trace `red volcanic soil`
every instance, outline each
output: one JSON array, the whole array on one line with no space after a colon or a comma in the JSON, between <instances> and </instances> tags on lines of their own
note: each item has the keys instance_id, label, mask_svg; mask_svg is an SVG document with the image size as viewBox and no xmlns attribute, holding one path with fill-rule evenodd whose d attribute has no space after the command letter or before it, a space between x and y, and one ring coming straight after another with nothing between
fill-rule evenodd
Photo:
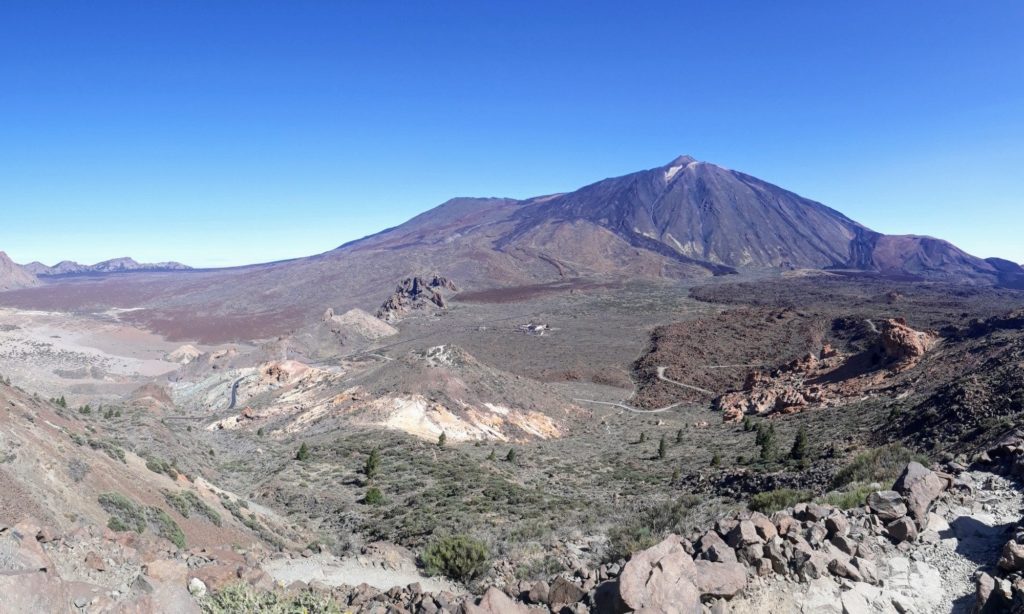
<instances>
[{"instance_id":1,"label":"red volcanic soil","mask_svg":"<svg viewBox=\"0 0 1024 614\"><path fill-rule=\"evenodd\" d=\"M520 302L547 295L589 290L615 288L619 287L619 284L607 283L601 283L579 279L574 280L486 289L472 292L462 292L454 296L452 300L457 302L472 303L489 303L494 304Z\"/></svg>"},{"instance_id":2,"label":"red volcanic soil","mask_svg":"<svg viewBox=\"0 0 1024 614\"><path fill-rule=\"evenodd\" d=\"M165 273L137 273L99 277L95 276L49 282L42 286L0 293L0 305L29 310L90 313L116 308L138 310L121 313L118 318L159 334L172 341L192 341L211 344L267 338L289 332L303 325L310 309L284 307L274 310L232 312L224 308L213 309L206 307L201 310L183 306L151 307L155 305L168 305L183 290L200 290L224 286L225 279L217 280L199 272L183 274Z\"/></svg>"},{"instance_id":3,"label":"red volcanic soil","mask_svg":"<svg viewBox=\"0 0 1024 614\"><path fill-rule=\"evenodd\" d=\"M222 343L270 338L295 330L305 322L305 310L296 308L272 312L236 314L199 314L187 309L140 310L121 314L121 320L130 322L159 334L171 341L192 341L213 345Z\"/></svg>"}]
</instances>

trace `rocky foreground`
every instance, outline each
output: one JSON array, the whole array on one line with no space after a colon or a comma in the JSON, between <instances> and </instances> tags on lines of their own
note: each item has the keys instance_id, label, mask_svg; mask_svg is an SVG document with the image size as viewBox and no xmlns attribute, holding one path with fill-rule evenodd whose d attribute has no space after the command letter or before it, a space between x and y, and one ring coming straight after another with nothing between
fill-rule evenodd
<instances>
[{"instance_id":1,"label":"rocky foreground","mask_svg":"<svg viewBox=\"0 0 1024 614\"><path fill-rule=\"evenodd\" d=\"M772 514L743 512L722 519L702 534L670 537L623 560L538 581L488 589L480 597L425 591L418 583L381 592L367 585L331 587L315 582L276 586L255 556L230 550L176 551L140 535L87 528L62 536L28 522L0 529L0 612L212 612L209 594L243 583L258 591L317 595L349 611L385 614L459 612L466 614L628 612L829 612L852 614L875 612L991 612L1024 611L1024 528L1020 524L1022 494L1012 479L1024 472L1024 433L1014 433L975 458L971 467L952 461L939 472L911 462L890 490L878 490L867 495L866 505L847 510L806 502ZM100 589L115 577L120 589Z\"/></svg>"}]
</instances>

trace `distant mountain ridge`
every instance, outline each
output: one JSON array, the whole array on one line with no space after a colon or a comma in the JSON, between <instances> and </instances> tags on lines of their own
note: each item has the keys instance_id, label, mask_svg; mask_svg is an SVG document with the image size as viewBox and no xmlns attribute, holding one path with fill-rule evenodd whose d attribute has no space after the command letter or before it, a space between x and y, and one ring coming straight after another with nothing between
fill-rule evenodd
<instances>
[{"instance_id":1,"label":"distant mountain ridge","mask_svg":"<svg viewBox=\"0 0 1024 614\"><path fill-rule=\"evenodd\" d=\"M805 269L850 270L923 279L999 283L1024 277L1024 269L1006 260L977 258L941 239L911 235L886 235L875 231L822 204L746 174L681 155L663 166L599 181L572 192L521 200L455 198L394 228L345 245L330 253L338 255L374 248L405 250L443 244L453 249L473 243L522 260L528 255L556 267L560 275L616 272L647 277L655 261L671 265L654 276L725 274L743 269Z\"/></svg>"},{"instance_id":2,"label":"distant mountain ridge","mask_svg":"<svg viewBox=\"0 0 1024 614\"><path fill-rule=\"evenodd\" d=\"M31 287L39 284L38 279L31 273L24 268L12 261L5 252L0 251L0 291Z\"/></svg>"},{"instance_id":3,"label":"distant mountain ridge","mask_svg":"<svg viewBox=\"0 0 1024 614\"><path fill-rule=\"evenodd\" d=\"M83 265L73 261L63 261L51 267L36 261L30 263L23 266L25 270L39 277L45 277L84 274L109 273L147 271L172 271L189 270L193 268L178 262L140 263L129 257L121 257L90 265Z\"/></svg>"}]
</instances>

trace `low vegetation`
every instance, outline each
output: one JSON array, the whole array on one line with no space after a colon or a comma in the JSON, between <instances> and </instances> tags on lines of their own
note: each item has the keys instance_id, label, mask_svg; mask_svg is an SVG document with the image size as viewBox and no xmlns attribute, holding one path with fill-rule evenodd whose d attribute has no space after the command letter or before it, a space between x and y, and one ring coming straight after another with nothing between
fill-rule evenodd
<instances>
[{"instance_id":1,"label":"low vegetation","mask_svg":"<svg viewBox=\"0 0 1024 614\"><path fill-rule=\"evenodd\" d=\"M243 612L247 614L340 614L345 610L326 593L305 590L292 594L286 594L281 591L260 591L245 583L236 583L202 599L199 604L201 611L205 614L233 614Z\"/></svg>"},{"instance_id":2,"label":"low vegetation","mask_svg":"<svg viewBox=\"0 0 1024 614\"><path fill-rule=\"evenodd\" d=\"M170 541L180 549L185 549L186 541L183 533L175 521L163 510L154 506L144 506L119 493L103 493L98 498L98 503L110 516L107 527L115 531L132 531L141 534L148 528L158 535Z\"/></svg>"},{"instance_id":3,"label":"low vegetation","mask_svg":"<svg viewBox=\"0 0 1024 614\"><path fill-rule=\"evenodd\" d=\"M438 539L428 545L421 555L422 562L427 573L433 575L442 574L458 581L469 582L479 577L489 569L490 553L486 545L482 542L466 535L457 535Z\"/></svg>"},{"instance_id":4,"label":"low vegetation","mask_svg":"<svg viewBox=\"0 0 1024 614\"><path fill-rule=\"evenodd\" d=\"M213 524L218 527L222 525L222 519L219 513L206 503L200 499L196 493L190 490L176 492L168 491L163 491L166 502L184 517L189 518L193 512L208 520Z\"/></svg>"},{"instance_id":5,"label":"low vegetation","mask_svg":"<svg viewBox=\"0 0 1024 614\"><path fill-rule=\"evenodd\" d=\"M807 491L798 490L787 488L772 490L759 493L752 496L748 502L748 506L751 510L769 514L794 505L811 500L813 495Z\"/></svg>"}]
</instances>

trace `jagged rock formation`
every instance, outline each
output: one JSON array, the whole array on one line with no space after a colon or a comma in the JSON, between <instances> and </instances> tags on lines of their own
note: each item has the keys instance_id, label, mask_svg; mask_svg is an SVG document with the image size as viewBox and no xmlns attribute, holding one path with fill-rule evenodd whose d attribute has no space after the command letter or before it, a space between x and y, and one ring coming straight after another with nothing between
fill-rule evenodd
<instances>
[{"instance_id":1,"label":"jagged rock formation","mask_svg":"<svg viewBox=\"0 0 1024 614\"><path fill-rule=\"evenodd\" d=\"M27 269L18 265L11 260L5 252L0 251L0 291L7 290L30 287L39 285L39 280Z\"/></svg>"},{"instance_id":2,"label":"jagged rock formation","mask_svg":"<svg viewBox=\"0 0 1024 614\"><path fill-rule=\"evenodd\" d=\"M444 291L457 291L457 286L450 280L436 274L429 278L418 276L403 279L398 285L395 291L381 306L376 313L377 317L385 321L396 321L415 311L427 311L442 310L447 307Z\"/></svg>"},{"instance_id":3,"label":"jagged rock formation","mask_svg":"<svg viewBox=\"0 0 1024 614\"><path fill-rule=\"evenodd\" d=\"M850 398L881 390L893 375L912 369L937 342L938 337L935 333L913 330L901 319L888 319L880 323L877 339L871 348L858 354L844 355L826 343L818 355L808 354L769 372L757 370L749 373L742 389L726 393L715 400L715 406L722 411L724 422L737 422L747 415L789 414L815 407L837 406Z\"/></svg>"},{"instance_id":4,"label":"jagged rock formation","mask_svg":"<svg viewBox=\"0 0 1024 614\"><path fill-rule=\"evenodd\" d=\"M123 257L109 260L90 265L83 265L73 261L63 261L51 267L36 261L23 266L28 270L40 277L50 277L88 274L134 272L139 271L180 271L189 270L193 268L175 261L155 263L140 263L131 258Z\"/></svg>"}]
</instances>

